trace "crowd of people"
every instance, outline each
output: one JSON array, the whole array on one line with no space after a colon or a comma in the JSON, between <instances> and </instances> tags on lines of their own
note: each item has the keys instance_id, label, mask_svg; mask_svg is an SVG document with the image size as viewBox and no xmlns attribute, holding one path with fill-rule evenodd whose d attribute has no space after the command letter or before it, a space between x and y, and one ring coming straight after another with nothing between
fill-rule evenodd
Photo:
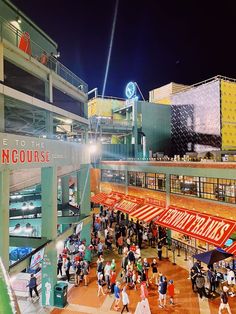
<instances>
[{"instance_id":1,"label":"crowd of people","mask_svg":"<svg viewBox=\"0 0 236 314\"><path fill-rule=\"evenodd\" d=\"M65 246L61 254L59 254L57 262L57 275L63 276L63 268L66 275L67 282L71 282L71 273L74 273L74 283L76 287L79 286L80 282L84 282L84 285L87 286L89 282L88 275L89 275L90 265L89 261L85 259L85 252L87 248L85 240L81 240L78 234L75 234L68 238L66 242L65 241Z\"/></svg>"},{"instance_id":2,"label":"crowd of people","mask_svg":"<svg viewBox=\"0 0 236 314\"><path fill-rule=\"evenodd\" d=\"M71 270L73 269L75 286L79 286L80 282L87 286L89 281L90 262L84 258L86 250L90 250L92 257L96 260L97 292L98 297L108 294L114 296L115 300L114 305L114 309L122 313L126 310L129 313L129 296L126 289L132 289L139 292L141 300L145 300L148 296L150 289L155 290L158 294L158 307L165 308L167 304L167 300L170 305L174 305L175 286L172 278L168 278L159 271L159 266L162 259L162 249L166 242L166 232L165 228L159 227L152 223L147 224L143 223L138 220L135 222L122 212L104 209L101 205L99 214L93 213L93 220L90 243L80 239L79 235L74 235L68 238L62 252L58 257L57 272L61 277L63 268L68 282L71 281ZM191 265L190 270L189 279L191 279L193 291L198 293L201 299L214 297L216 287L215 282L215 274L212 268L208 266L207 276L210 288L206 288L206 276L202 270L201 263L198 261ZM229 314L231 313L228 301L228 294L227 287L223 287L219 312L223 309L227 309ZM156 258L151 259L143 258L141 248L151 247L156 248ZM109 260L105 260L105 255L109 255L109 251L119 255L118 261L113 258Z\"/></svg>"},{"instance_id":3,"label":"crowd of people","mask_svg":"<svg viewBox=\"0 0 236 314\"><path fill-rule=\"evenodd\" d=\"M167 282L167 278L158 271L158 267L157 258L150 261L146 258L141 258L141 248L148 247L156 247L157 251L158 260L162 261L162 248L166 241L166 236L165 229L156 226L152 223L148 224L144 224L138 221L128 220L123 213L105 210L102 206L99 214L93 214L93 229L91 239L91 248L93 256L97 255L97 274L98 296L107 294L114 294L115 298L114 310L119 310L119 304L121 299L123 306L121 313L125 310L129 311L128 307L129 299L126 290L127 288L136 290L140 290L141 299L145 299L148 295L148 288L152 285L157 289L159 296L159 307L165 307L167 295L169 295L169 303L174 305L174 284L172 279ZM115 260L107 261L104 260L104 250L117 251L121 258L121 270L119 276L119 280L117 280L117 266Z\"/></svg>"}]
</instances>

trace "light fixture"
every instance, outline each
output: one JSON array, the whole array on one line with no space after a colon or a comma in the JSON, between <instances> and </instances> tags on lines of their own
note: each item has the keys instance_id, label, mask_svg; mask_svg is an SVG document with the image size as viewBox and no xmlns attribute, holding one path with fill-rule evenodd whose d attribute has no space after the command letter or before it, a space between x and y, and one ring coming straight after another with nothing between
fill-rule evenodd
<instances>
[{"instance_id":1,"label":"light fixture","mask_svg":"<svg viewBox=\"0 0 236 314\"><path fill-rule=\"evenodd\" d=\"M29 210L33 210L35 207L33 203L34 202L30 202L29 206L28 207Z\"/></svg>"},{"instance_id":2,"label":"light fixture","mask_svg":"<svg viewBox=\"0 0 236 314\"><path fill-rule=\"evenodd\" d=\"M22 20L21 20L20 16L16 16L18 17L16 19L17 23L21 24Z\"/></svg>"},{"instance_id":3,"label":"light fixture","mask_svg":"<svg viewBox=\"0 0 236 314\"><path fill-rule=\"evenodd\" d=\"M24 202L22 205L22 210L26 210L28 207L26 203Z\"/></svg>"}]
</instances>

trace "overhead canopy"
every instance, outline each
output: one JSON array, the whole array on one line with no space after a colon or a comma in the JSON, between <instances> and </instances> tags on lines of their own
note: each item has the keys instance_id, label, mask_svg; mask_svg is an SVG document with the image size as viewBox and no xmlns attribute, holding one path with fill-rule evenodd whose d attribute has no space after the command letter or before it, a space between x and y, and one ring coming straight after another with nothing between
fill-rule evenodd
<instances>
[{"instance_id":1,"label":"overhead canopy","mask_svg":"<svg viewBox=\"0 0 236 314\"><path fill-rule=\"evenodd\" d=\"M216 249L206 252L194 255L192 256L196 259L208 265L210 265L217 262L225 259L233 255L231 254L230 254L221 249L222 250Z\"/></svg>"},{"instance_id":2,"label":"overhead canopy","mask_svg":"<svg viewBox=\"0 0 236 314\"><path fill-rule=\"evenodd\" d=\"M136 203L128 200L123 199L125 200L120 201L116 206L115 204L115 209L129 214L130 213L134 210L140 205Z\"/></svg>"},{"instance_id":3,"label":"overhead canopy","mask_svg":"<svg viewBox=\"0 0 236 314\"><path fill-rule=\"evenodd\" d=\"M166 206L166 202L164 200L160 200L155 198L150 197L146 197L145 200L146 203L151 204L157 206L164 207Z\"/></svg>"},{"instance_id":4,"label":"overhead canopy","mask_svg":"<svg viewBox=\"0 0 236 314\"><path fill-rule=\"evenodd\" d=\"M142 220L146 222L149 222L154 219L158 217L158 216L166 209L162 207L158 207L151 205L150 205L146 204L148 205L144 205L138 208L131 213L131 216L136 218L140 220Z\"/></svg>"},{"instance_id":5,"label":"overhead canopy","mask_svg":"<svg viewBox=\"0 0 236 314\"><path fill-rule=\"evenodd\" d=\"M107 196L107 194L105 193L98 193L100 194L93 195L91 198L91 202L93 202L97 204L100 204Z\"/></svg>"},{"instance_id":6,"label":"overhead canopy","mask_svg":"<svg viewBox=\"0 0 236 314\"><path fill-rule=\"evenodd\" d=\"M211 243L216 246L222 247L226 241L230 236L236 229L236 221L231 220L202 213L195 211L177 208L171 206L163 212L158 218L155 223L192 237Z\"/></svg>"},{"instance_id":7,"label":"overhead canopy","mask_svg":"<svg viewBox=\"0 0 236 314\"><path fill-rule=\"evenodd\" d=\"M231 246L226 249L227 252L232 254L236 255L236 242L234 242Z\"/></svg>"},{"instance_id":8,"label":"overhead canopy","mask_svg":"<svg viewBox=\"0 0 236 314\"><path fill-rule=\"evenodd\" d=\"M117 202L117 199L109 196L107 196L102 202L101 200L101 204L107 207L114 207Z\"/></svg>"},{"instance_id":9,"label":"overhead canopy","mask_svg":"<svg viewBox=\"0 0 236 314\"><path fill-rule=\"evenodd\" d=\"M126 200L133 202L137 204L141 204L140 205L144 204L145 200L146 199L138 197L131 195L125 195L124 198Z\"/></svg>"}]
</instances>

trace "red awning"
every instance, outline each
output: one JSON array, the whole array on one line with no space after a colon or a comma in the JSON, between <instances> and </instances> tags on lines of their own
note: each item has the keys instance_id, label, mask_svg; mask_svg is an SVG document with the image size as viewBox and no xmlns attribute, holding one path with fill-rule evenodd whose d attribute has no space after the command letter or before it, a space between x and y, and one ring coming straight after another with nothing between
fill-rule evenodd
<instances>
[{"instance_id":1,"label":"red awning","mask_svg":"<svg viewBox=\"0 0 236 314\"><path fill-rule=\"evenodd\" d=\"M109 207L114 207L117 202L117 199L112 197L108 197L110 196L107 197L102 201L101 202L102 205Z\"/></svg>"},{"instance_id":2,"label":"red awning","mask_svg":"<svg viewBox=\"0 0 236 314\"><path fill-rule=\"evenodd\" d=\"M145 199L143 198L138 197L131 195L125 195L124 199L135 203L140 205L144 204Z\"/></svg>"},{"instance_id":3,"label":"red awning","mask_svg":"<svg viewBox=\"0 0 236 314\"><path fill-rule=\"evenodd\" d=\"M222 247L226 241L230 236L236 229L236 221L231 220L202 213L195 211L177 208L171 206L163 212L158 218L155 223L192 237L211 243L216 246Z\"/></svg>"},{"instance_id":4,"label":"red awning","mask_svg":"<svg viewBox=\"0 0 236 314\"><path fill-rule=\"evenodd\" d=\"M136 203L128 200L123 199L125 200L120 201L116 206L115 204L115 209L118 210L119 210L126 213L130 213L134 210L140 205Z\"/></svg>"},{"instance_id":5,"label":"red awning","mask_svg":"<svg viewBox=\"0 0 236 314\"><path fill-rule=\"evenodd\" d=\"M131 216L136 218L140 220L142 220L146 222L149 222L154 219L158 217L158 216L166 209L162 207L158 207L150 205L146 204L148 205L143 205L143 206L138 208L131 213Z\"/></svg>"},{"instance_id":6,"label":"red awning","mask_svg":"<svg viewBox=\"0 0 236 314\"><path fill-rule=\"evenodd\" d=\"M100 204L107 196L107 194L102 192L103 193L99 193L97 194L92 196L91 198L91 202L94 202L96 204Z\"/></svg>"},{"instance_id":7,"label":"red awning","mask_svg":"<svg viewBox=\"0 0 236 314\"><path fill-rule=\"evenodd\" d=\"M226 249L224 250L228 253L230 253L236 255L236 242L233 243L233 244Z\"/></svg>"},{"instance_id":8,"label":"red awning","mask_svg":"<svg viewBox=\"0 0 236 314\"><path fill-rule=\"evenodd\" d=\"M146 197L145 200L146 203L151 204L156 206L165 207L166 207L166 202L164 200L160 200L150 197Z\"/></svg>"}]
</instances>

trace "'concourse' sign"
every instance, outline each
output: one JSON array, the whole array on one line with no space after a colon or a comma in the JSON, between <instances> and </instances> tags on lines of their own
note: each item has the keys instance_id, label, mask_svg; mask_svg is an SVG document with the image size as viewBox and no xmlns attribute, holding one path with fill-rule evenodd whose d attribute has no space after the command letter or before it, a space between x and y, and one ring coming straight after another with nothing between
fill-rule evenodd
<instances>
[{"instance_id":1,"label":"'concourse' sign","mask_svg":"<svg viewBox=\"0 0 236 314\"><path fill-rule=\"evenodd\" d=\"M187 235L213 244L213 245L222 247L226 241L230 236L236 229L236 221L231 220L209 215L194 211L185 209L172 207L171 206L163 212L155 222L156 224L161 225L176 231Z\"/></svg>"}]
</instances>

